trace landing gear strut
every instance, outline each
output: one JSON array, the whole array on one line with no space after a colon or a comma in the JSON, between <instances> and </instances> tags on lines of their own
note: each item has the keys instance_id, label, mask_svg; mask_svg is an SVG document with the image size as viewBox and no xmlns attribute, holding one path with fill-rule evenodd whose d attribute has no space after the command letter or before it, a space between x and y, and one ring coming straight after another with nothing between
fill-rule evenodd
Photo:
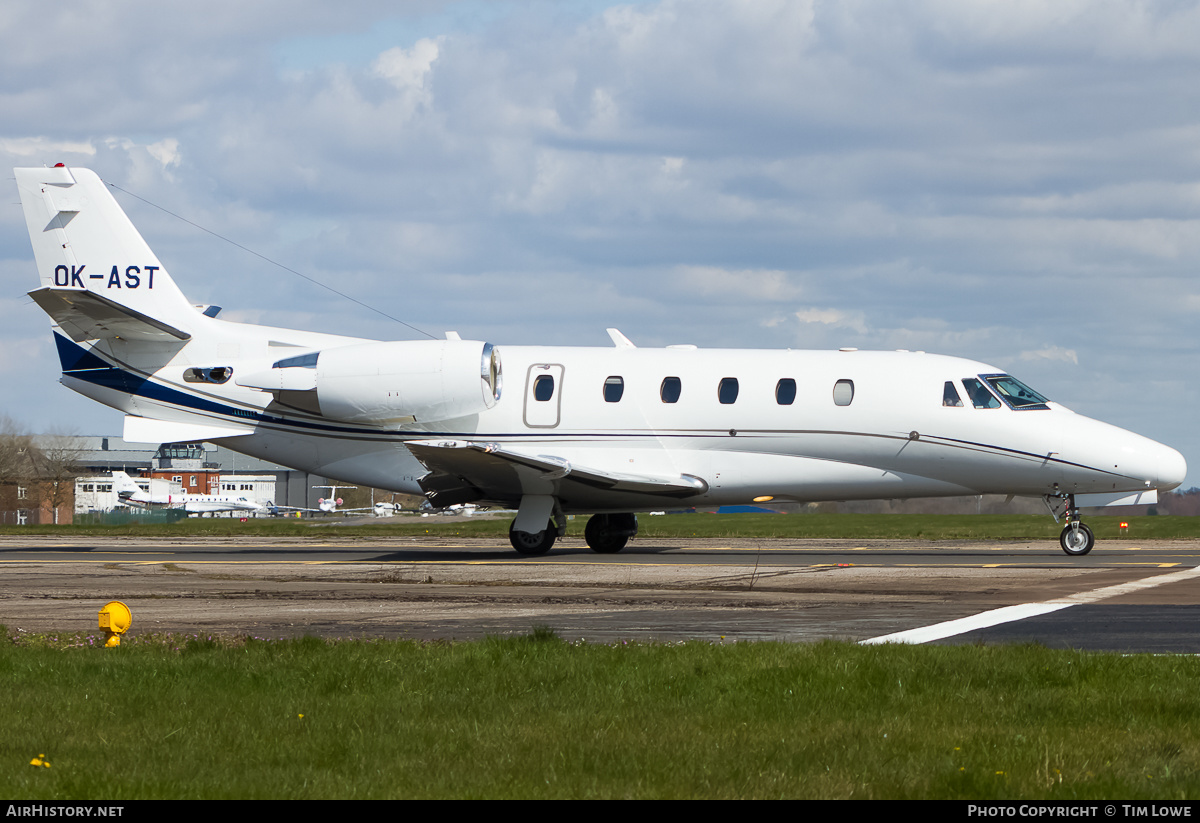
<instances>
[{"instance_id":1,"label":"landing gear strut","mask_svg":"<svg viewBox=\"0 0 1200 823\"><path fill-rule=\"evenodd\" d=\"M1060 545L1066 554L1072 556L1082 556L1087 554L1092 550L1095 540L1092 530L1081 522L1073 494L1063 494L1057 496L1055 503L1051 503L1051 496L1046 496L1045 501L1056 521L1059 519L1058 506L1059 502L1063 505L1062 515L1067 522L1060 535Z\"/></svg>"},{"instance_id":2,"label":"landing gear strut","mask_svg":"<svg viewBox=\"0 0 1200 823\"><path fill-rule=\"evenodd\" d=\"M625 547L630 537L635 536L638 529L636 517L633 513L619 513L615 514L596 514L590 518L585 528L585 540L590 548L597 553L618 553Z\"/></svg>"}]
</instances>

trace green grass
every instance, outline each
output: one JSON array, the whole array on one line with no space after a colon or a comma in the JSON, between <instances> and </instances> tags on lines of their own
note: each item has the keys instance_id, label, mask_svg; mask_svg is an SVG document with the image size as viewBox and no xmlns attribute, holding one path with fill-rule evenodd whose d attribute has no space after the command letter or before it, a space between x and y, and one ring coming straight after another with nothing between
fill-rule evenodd
<instances>
[{"instance_id":1,"label":"green grass","mask_svg":"<svg viewBox=\"0 0 1200 823\"><path fill-rule=\"evenodd\" d=\"M1063 526L1048 515L779 514L696 514L692 515L639 516L639 538L729 537L968 540L1056 540ZM253 519L244 523L234 518L192 518L173 524L105 526L0 526L0 535L113 536L151 537L216 536L314 537L318 539L431 535L441 537L506 537L510 516L446 523L437 518L390 518L377 523L344 526L336 519L310 521ZM1120 539L1129 540L1200 537L1200 517L1168 516L1116 517L1098 516L1085 518L1099 540ZM582 537L586 516L578 516L568 522L568 536ZM1129 522L1128 534L1119 534L1119 523Z\"/></svg>"},{"instance_id":2,"label":"green grass","mask_svg":"<svg viewBox=\"0 0 1200 823\"><path fill-rule=\"evenodd\" d=\"M687 643L678 645L565 643L543 626L528 637L452 643L298 640L286 641L153 635L129 638L119 650L94 648L86 635L29 637L0 643L0 675L5 685L5 710L0 715L0 796L16 799L481 797L486 798L729 798L1194 799L1200 796L1200 660L1190 657L1091 654L1030 647L929 647ZM43 753L51 768L28 765Z\"/></svg>"}]
</instances>

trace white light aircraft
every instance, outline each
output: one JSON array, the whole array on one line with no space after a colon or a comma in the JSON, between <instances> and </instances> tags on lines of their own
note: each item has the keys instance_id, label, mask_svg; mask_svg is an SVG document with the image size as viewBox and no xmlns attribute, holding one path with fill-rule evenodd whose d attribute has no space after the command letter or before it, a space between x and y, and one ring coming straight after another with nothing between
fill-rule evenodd
<instances>
[{"instance_id":1,"label":"white light aircraft","mask_svg":"<svg viewBox=\"0 0 1200 823\"><path fill-rule=\"evenodd\" d=\"M209 440L246 454L348 482L423 495L438 509L469 502L518 509L509 533L515 550L532 556L549 551L570 513L591 514L585 540L596 552L618 552L637 531L636 513L680 506L990 494L1043 497L1054 516L1066 515L1060 545L1070 555L1085 555L1093 546L1092 532L1079 519L1076 495L1101 494L1127 502L1147 502L1184 481L1186 463L1175 449L1065 409L995 367L963 359L916 352L709 350L688 346L640 349L615 330L608 330L615 347L512 347L500 348L448 334L445 340L381 341L227 322L216 307L196 307L188 301L94 172L61 166L15 170L42 286L29 294L52 318L65 386L126 413L124 439L142 442Z\"/></svg>"},{"instance_id":2,"label":"white light aircraft","mask_svg":"<svg viewBox=\"0 0 1200 823\"><path fill-rule=\"evenodd\" d=\"M265 513L271 512L273 507L251 501L247 498L219 495L182 493L178 494L154 495L141 489L136 482L124 471L112 471L113 486L121 503L146 508L166 508L183 509L189 514L199 514L240 511L244 512Z\"/></svg>"}]
</instances>

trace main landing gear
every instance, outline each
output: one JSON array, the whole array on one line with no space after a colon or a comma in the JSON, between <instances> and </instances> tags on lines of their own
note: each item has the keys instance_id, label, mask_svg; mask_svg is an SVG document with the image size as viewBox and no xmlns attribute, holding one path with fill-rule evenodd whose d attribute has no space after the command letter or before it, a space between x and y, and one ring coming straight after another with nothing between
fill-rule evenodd
<instances>
[{"instance_id":1,"label":"main landing gear","mask_svg":"<svg viewBox=\"0 0 1200 823\"><path fill-rule=\"evenodd\" d=\"M509 536L512 547L519 553L529 556L543 555L548 552L555 542L558 535L558 529L552 521L547 523L546 528L541 531L534 533L523 531L517 531L510 526Z\"/></svg>"},{"instance_id":2,"label":"main landing gear","mask_svg":"<svg viewBox=\"0 0 1200 823\"><path fill-rule=\"evenodd\" d=\"M585 528L585 540L590 548L597 553L607 554L620 552L627 544L629 539L637 534L638 528L636 516L631 513L597 514L590 518ZM562 515L554 515L548 521L545 528L537 532L530 532L515 529L515 519L509 530L510 545L518 552L527 556L537 556L546 554L564 530L560 525Z\"/></svg>"},{"instance_id":3,"label":"main landing gear","mask_svg":"<svg viewBox=\"0 0 1200 823\"><path fill-rule=\"evenodd\" d=\"M1061 494L1056 496L1045 495L1044 499L1056 521L1059 519L1061 506L1061 516L1066 520L1066 524L1060 535L1060 545L1066 554L1072 556L1084 556L1092 550L1095 540L1092 530L1081 522L1073 494Z\"/></svg>"},{"instance_id":4,"label":"main landing gear","mask_svg":"<svg viewBox=\"0 0 1200 823\"><path fill-rule=\"evenodd\" d=\"M629 539L637 534L638 528L636 516L631 513L619 513L615 514L598 514L591 516L585 528L585 541L594 552L607 554L620 552L626 545Z\"/></svg>"}]
</instances>

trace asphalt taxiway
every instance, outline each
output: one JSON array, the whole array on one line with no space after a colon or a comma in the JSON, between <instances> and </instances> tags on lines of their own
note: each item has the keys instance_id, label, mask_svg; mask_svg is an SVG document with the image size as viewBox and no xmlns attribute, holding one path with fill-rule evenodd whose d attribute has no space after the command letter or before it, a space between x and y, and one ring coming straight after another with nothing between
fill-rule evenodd
<instances>
[{"instance_id":1,"label":"asphalt taxiway","mask_svg":"<svg viewBox=\"0 0 1200 823\"><path fill-rule=\"evenodd\" d=\"M15 537L0 537L0 619L12 632L95 630L97 611L107 600L121 599L133 610L134 633L156 631L284 636L304 635L468 639L494 634L523 634L542 624L568 639L732 642L737 640L943 642L1036 642L1050 647L1143 652L1200 653L1200 540L1100 542L1086 558L1067 557L1052 543L808 540L636 540L619 555L596 555L577 539L562 540L546 557L521 558L503 540L443 538L299 538L125 539Z\"/></svg>"}]
</instances>

